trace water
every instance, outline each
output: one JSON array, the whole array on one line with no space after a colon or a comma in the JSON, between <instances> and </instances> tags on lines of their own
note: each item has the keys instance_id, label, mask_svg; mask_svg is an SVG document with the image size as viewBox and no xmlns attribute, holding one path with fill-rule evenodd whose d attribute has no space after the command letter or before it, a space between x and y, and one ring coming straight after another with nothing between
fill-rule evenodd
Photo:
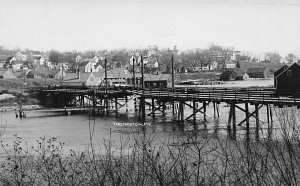
<instances>
[{"instance_id":1,"label":"water","mask_svg":"<svg viewBox=\"0 0 300 186\"><path fill-rule=\"evenodd\" d=\"M0 139L11 145L15 138L14 134L16 134L29 144L36 144L36 140L40 137L56 137L60 142L64 142L66 149L84 150L90 144L90 130L94 125L94 131L93 142L96 144L101 144L104 139L111 139L116 142L120 140L120 136L133 133L141 133L143 127L139 126L125 126L115 125L115 123L142 123L139 118L139 114L133 110L133 103L129 102L129 110L127 113L123 107L118 114L112 113L108 116L100 116L92 117L87 113L75 114L68 116L61 112L45 112L33 111L27 112L27 118L16 118L14 112L1 112L2 123L7 123L7 127L5 133ZM192 132L197 133L202 136L206 136L217 131L219 136L228 136L227 124L229 109L226 104L222 103L219 106L220 114L220 118L214 118L213 107L211 103L207 108L207 121L204 121L203 115L199 113L197 115L197 124L195 125L190 121L186 121L182 123L175 121L171 108L166 110L166 115L162 116L161 112L156 112L156 116L153 121L152 116L147 116L145 123L149 123L145 128L146 133L154 133L160 136L175 134L179 135L185 132ZM261 123L261 128L267 128L266 122L261 122L266 119L266 108L262 108L260 111ZM237 123L245 118L245 114L236 108ZM245 133L245 124L242 126L237 126L237 136L243 136ZM192 114L192 109L186 106L185 107L185 118ZM252 123L250 127L254 130L254 117L250 120ZM254 110L254 106L250 106L250 112ZM147 108L146 114L152 112Z\"/></svg>"}]
</instances>

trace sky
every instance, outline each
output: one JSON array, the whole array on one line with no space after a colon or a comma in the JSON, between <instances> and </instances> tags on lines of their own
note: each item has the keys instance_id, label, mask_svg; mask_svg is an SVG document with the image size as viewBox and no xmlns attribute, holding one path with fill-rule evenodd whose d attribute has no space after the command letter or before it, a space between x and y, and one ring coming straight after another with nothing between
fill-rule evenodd
<instances>
[{"instance_id":1,"label":"sky","mask_svg":"<svg viewBox=\"0 0 300 186\"><path fill-rule=\"evenodd\" d=\"M160 48L172 48L175 44L180 51L196 48L206 48L212 43L226 47L232 47L236 50L247 51L254 54L266 52L277 52L283 56L290 52L300 56L300 0L0 0L0 46L11 48L19 47L23 49L27 48L35 50L48 50L55 49L61 51L78 51L126 48L144 48L150 45L156 45Z\"/></svg>"}]
</instances>

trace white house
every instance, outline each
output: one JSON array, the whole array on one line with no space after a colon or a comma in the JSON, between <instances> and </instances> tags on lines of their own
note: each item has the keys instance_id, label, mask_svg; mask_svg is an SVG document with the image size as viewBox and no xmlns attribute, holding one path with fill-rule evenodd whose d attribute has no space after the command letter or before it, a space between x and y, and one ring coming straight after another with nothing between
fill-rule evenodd
<instances>
[{"instance_id":1,"label":"white house","mask_svg":"<svg viewBox=\"0 0 300 186\"><path fill-rule=\"evenodd\" d=\"M230 61L225 61L225 68L235 68L236 66L236 64L234 62Z\"/></svg>"},{"instance_id":2,"label":"white house","mask_svg":"<svg viewBox=\"0 0 300 186\"><path fill-rule=\"evenodd\" d=\"M76 63L78 63L82 60L82 56L81 55L77 55L75 59Z\"/></svg>"},{"instance_id":3,"label":"white house","mask_svg":"<svg viewBox=\"0 0 300 186\"><path fill-rule=\"evenodd\" d=\"M157 60L153 60L155 61L149 61L146 65L146 67L153 68L158 68L159 64Z\"/></svg>"},{"instance_id":4,"label":"white house","mask_svg":"<svg viewBox=\"0 0 300 186\"><path fill-rule=\"evenodd\" d=\"M95 71L93 72L98 72L102 69L104 68L98 63L95 65L94 64L94 69Z\"/></svg>"},{"instance_id":5,"label":"white house","mask_svg":"<svg viewBox=\"0 0 300 186\"><path fill-rule=\"evenodd\" d=\"M95 67L93 63L89 61L84 62L80 63L78 67L80 72L86 72L84 73L91 72L95 72Z\"/></svg>"}]
</instances>

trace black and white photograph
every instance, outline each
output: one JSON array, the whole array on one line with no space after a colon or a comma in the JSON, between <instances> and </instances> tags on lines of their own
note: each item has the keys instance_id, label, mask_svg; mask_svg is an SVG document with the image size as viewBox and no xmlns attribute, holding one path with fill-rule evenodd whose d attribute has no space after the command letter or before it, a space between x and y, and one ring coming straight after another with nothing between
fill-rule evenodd
<instances>
[{"instance_id":1,"label":"black and white photograph","mask_svg":"<svg viewBox=\"0 0 300 186\"><path fill-rule=\"evenodd\" d=\"M232 185L295 186L300 185L300 0L0 0L0 186L91 186L102 185L115 186L215 186Z\"/></svg>"}]
</instances>

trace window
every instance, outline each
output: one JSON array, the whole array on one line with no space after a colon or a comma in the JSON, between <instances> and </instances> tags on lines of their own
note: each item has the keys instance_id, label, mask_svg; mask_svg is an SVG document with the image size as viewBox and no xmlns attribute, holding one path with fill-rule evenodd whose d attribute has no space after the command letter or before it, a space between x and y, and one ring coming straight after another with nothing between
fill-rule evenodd
<instances>
[{"instance_id":1,"label":"window","mask_svg":"<svg viewBox=\"0 0 300 186\"><path fill-rule=\"evenodd\" d=\"M287 71L287 76L290 77L292 76L292 71L290 70Z\"/></svg>"}]
</instances>

